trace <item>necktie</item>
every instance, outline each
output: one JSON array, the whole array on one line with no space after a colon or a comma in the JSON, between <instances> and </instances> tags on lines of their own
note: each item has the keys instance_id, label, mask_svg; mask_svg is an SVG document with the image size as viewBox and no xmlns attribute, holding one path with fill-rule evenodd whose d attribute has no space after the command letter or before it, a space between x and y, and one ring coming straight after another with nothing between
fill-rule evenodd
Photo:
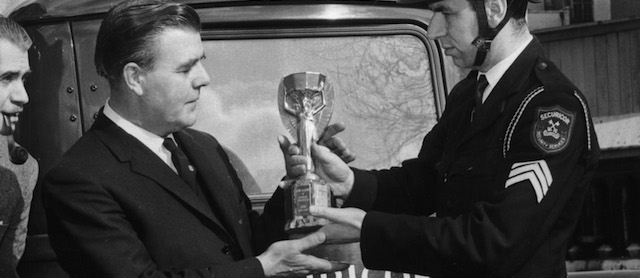
<instances>
[{"instance_id":1,"label":"necktie","mask_svg":"<svg viewBox=\"0 0 640 278\"><path fill-rule=\"evenodd\" d=\"M488 82L485 75L484 74L480 74L476 84L475 101L476 112L479 109L482 104L482 100L484 92L484 91L488 85Z\"/></svg>"},{"instance_id":2,"label":"necktie","mask_svg":"<svg viewBox=\"0 0 640 278\"><path fill-rule=\"evenodd\" d=\"M198 182L197 182L195 169L191 166L186 156L175 143L171 138L165 138L163 144L164 147L171 152L171 158L173 163L177 170L180 177L199 195L200 192Z\"/></svg>"}]
</instances>

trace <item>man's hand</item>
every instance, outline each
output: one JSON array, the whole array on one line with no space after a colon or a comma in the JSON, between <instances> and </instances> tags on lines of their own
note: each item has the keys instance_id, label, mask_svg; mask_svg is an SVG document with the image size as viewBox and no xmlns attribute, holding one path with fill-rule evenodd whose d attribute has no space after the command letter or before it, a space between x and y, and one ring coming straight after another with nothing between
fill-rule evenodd
<instances>
[{"instance_id":1,"label":"man's hand","mask_svg":"<svg viewBox=\"0 0 640 278\"><path fill-rule=\"evenodd\" d=\"M325 146L342 159L345 163L349 163L355 160L356 156L349 150L344 142L339 137L335 137L335 135L345 130L345 127L343 123L336 123L326 127L317 144Z\"/></svg>"},{"instance_id":2,"label":"man's hand","mask_svg":"<svg viewBox=\"0 0 640 278\"><path fill-rule=\"evenodd\" d=\"M339 137L335 137L335 135L345 130L345 125L341 123L337 123L328 126L323 133L318 141L318 144L325 146L342 159L345 163L349 163L355 160L356 156L349 150L344 142ZM300 150L298 146L291 143L287 137L280 135L278 137L278 141L285 160L285 165L287 173L287 179L291 179L303 174L306 169L305 162L306 164L306 159L300 154Z\"/></svg>"},{"instance_id":3,"label":"man's hand","mask_svg":"<svg viewBox=\"0 0 640 278\"><path fill-rule=\"evenodd\" d=\"M354 172L348 167L344 161L340 159L337 155L331 152L327 147L314 144L311 147L311 152L316 164L316 173L329 185L334 196L341 199L346 199L349 195L353 186L354 180Z\"/></svg>"},{"instance_id":4,"label":"man's hand","mask_svg":"<svg viewBox=\"0 0 640 278\"><path fill-rule=\"evenodd\" d=\"M301 152L298 146L291 143L287 137L280 135L278 138L279 145L283 154L285 162L286 175L285 180L291 180L305 173L306 169L306 158L300 154Z\"/></svg>"},{"instance_id":5,"label":"man's hand","mask_svg":"<svg viewBox=\"0 0 640 278\"><path fill-rule=\"evenodd\" d=\"M344 130L344 125L340 124L335 124L328 127L319 141L328 146L320 146L314 143L311 147L312 155L315 161L316 173L329 184L333 193L337 198L346 199L353 185L353 171L345 164L352 161L356 158L346 147L342 140L333 136ZM281 150L284 156L286 170L287 174L286 179L291 180L305 173L306 169L306 158L300 154L300 149L289 141L285 136L279 136L278 139Z\"/></svg>"},{"instance_id":6,"label":"man's hand","mask_svg":"<svg viewBox=\"0 0 640 278\"><path fill-rule=\"evenodd\" d=\"M305 275L316 273L323 273L340 271L345 269L350 265L343 263L332 262L302 253L304 251L324 243L326 238L325 234L321 232L316 232L305 237L298 239L275 242L263 253L256 257L262 265L266 277L281 277Z\"/></svg>"},{"instance_id":7,"label":"man's hand","mask_svg":"<svg viewBox=\"0 0 640 278\"><path fill-rule=\"evenodd\" d=\"M317 206L311 206L310 209L311 214L318 217L330 220L333 222L322 227L319 231L326 235L325 244L338 244L351 243L360 241L361 227L366 214L366 212L360 209L354 208L333 208Z\"/></svg>"}]
</instances>

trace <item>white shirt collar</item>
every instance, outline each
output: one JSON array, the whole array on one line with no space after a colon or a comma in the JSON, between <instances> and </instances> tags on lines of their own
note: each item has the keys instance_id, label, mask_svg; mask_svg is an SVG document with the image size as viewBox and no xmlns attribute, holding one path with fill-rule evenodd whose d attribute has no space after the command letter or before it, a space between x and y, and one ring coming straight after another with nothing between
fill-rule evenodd
<instances>
[{"instance_id":1,"label":"white shirt collar","mask_svg":"<svg viewBox=\"0 0 640 278\"><path fill-rule=\"evenodd\" d=\"M175 171L176 171L171 160L171 153L163 146L164 138L161 137L136 125L124 118L111 108L107 99L103 112L105 116L111 120L118 126L145 145ZM173 137L172 134L167 137Z\"/></svg>"},{"instance_id":2,"label":"white shirt collar","mask_svg":"<svg viewBox=\"0 0 640 278\"><path fill-rule=\"evenodd\" d=\"M489 84L485 90L483 96L483 102L486 100L492 90L505 73L510 67L518 57L530 43L533 39L533 36L530 35L525 44L524 43L510 55L495 65L491 68L485 73L480 72L478 76L481 74L485 75Z\"/></svg>"}]
</instances>

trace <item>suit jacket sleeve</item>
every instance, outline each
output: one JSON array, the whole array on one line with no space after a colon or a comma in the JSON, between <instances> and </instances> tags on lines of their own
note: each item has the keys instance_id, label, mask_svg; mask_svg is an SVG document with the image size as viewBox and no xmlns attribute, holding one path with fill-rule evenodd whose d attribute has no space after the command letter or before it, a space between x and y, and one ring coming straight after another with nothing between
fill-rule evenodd
<instances>
[{"instance_id":1,"label":"suit jacket sleeve","mask_svg":"<svg viewBox=\"0 0 640 278\"><path fill-rule=\"evenodd\" d=\"M352 190L343 207L356 207L366 210L376 210L394 213L403 213L423 215L429 215L435 212L435 187L437 174L436 165L441 157L448 131L445 127L451 112L449 106L460 96L455 94L458 90L454 87L453 94L449 96L443 115L439 121L425 137L420 151L417 158L407 160L403 162L401 167L394 167L384 170L365 171L353 168L355 178ZM456 87L464 86L464 83L458 83ZM377 198L382 195L388 198ZM392 200L403 200L398 203Z\"/></svg>"},{"instance_id":2,"label":"suit jacket sleeve","mask_svg":"<svg viewBox=\"0 0 640 278\"><path fill-rule=\"evenodd\" d=\"M21 211L24 203L20 197L20 190L17 179L14 173L10 170L0 166L0 277L17 277L16 268L19 259L14 252L13 246L16 239L16 233Z\"/></svg>"},{"instance_id":3,"label":"suit jacket sleeve","mask_svg":"<svg viewBox=\"0 0 640 278\"><path fill-rule=\"evenodd\" d=\"M263 212L259 215L257 211L252 211L252 220L253 238L256 254L261 254L274 242L288 239L288 235L284 231L285 224L284 207L284 191L279 186L277 188L271 197L265 205Z\"/></svg>"},{"instance_id":4,"label":"suit jacket sleeve","mask_svg":"<svg viewBox=\"0 0 640 278\"><path fill-rule=\"evenodd\" d=\"M264 252L273 242L288 239L287 235L284 231L285 222L284 209L284 199L283 190L279 187L277 187L261 213L253 209L251 201L246 192L260 193L260 189L255 180L240 158L231 150L223 146L222 149L224 153L223 157L230 162L233 169L229 169L237 178L238 190L244 199L245 209L249 214L249 218L251 222L253 248L256 255Z\"/></svg>"}]
</instances>

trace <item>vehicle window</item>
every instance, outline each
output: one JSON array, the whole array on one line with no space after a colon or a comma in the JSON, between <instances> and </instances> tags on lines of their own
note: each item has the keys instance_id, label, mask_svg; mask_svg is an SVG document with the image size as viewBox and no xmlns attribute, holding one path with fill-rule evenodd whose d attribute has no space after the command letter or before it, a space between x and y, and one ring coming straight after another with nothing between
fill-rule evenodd
<instances>
[{"instance_id":1,"label":"vehicle window","mask_svg":"<svg viewBox=\"0 0 640 278\"><path fill-rule=\"evenodd\" d=\"M216 40L205 40L205 51L207 58L204 63L211 77L211 85L201 92L199 107L199 119L195 127L213 135L223 144L239 156L255 179L260 189L247 194L272 192L285 173L282 155L277 142L277 135L284 134L291 138L281 121L277 103L277 91L281 78L292 73L310 71L324 73L332 84L335 96L331 123L344 122L348 129L340 135L358 157L351 165L356 167L370 169L388 168L417 155L426 132L432 128L437 118L428 50L425 45L418 37L411 35L377 35L372 36L360 36L303 38Z\"/></svg>"}]
</instances>

